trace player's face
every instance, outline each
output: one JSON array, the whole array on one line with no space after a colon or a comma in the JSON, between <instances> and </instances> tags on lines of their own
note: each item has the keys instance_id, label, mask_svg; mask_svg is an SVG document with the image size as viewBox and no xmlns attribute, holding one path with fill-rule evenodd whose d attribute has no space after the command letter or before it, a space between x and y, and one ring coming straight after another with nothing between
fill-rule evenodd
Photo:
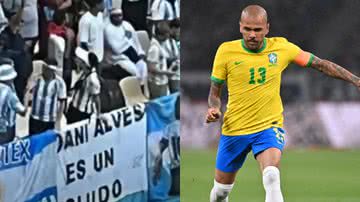
<instances>
[{"instance_id":1,"label":"player's face","mask_svg":"<svg viewBox=\"0 0 360 202\"><path fill-rule=\"evenodd\" d=\"M245 44L248 49L253 50L257 50L261 48L263 43L264 37L268 34L269 30L269 25L266 20L262 17L252 18L254 17L246 17L248 16L241 18L240 25L240 32L242 33Z\"/></svg>"}]
</instances>

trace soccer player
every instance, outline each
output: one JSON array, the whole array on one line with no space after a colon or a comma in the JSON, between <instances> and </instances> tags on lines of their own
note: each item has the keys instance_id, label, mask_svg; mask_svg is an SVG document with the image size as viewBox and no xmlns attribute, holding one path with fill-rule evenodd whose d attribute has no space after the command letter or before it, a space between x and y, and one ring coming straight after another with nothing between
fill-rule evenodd
<instances>
[{"instance_id":1,"label":"soccer player","mask_svg":"<svg viewBox=\"0 0 360 202\"><path fill-rule=\"evenodd\" d=\"M283 110L280 94L281 72L292 62L303 67L310 67L318 70L329 76L347 81L360 89L360 79L342 67L332 62L319 58L308 52L302 50L297 46L280 37L265 38L269 31L269 25L265 9L257 5L251 5L242 10L240 21L240 29L243 39L222 43L218 49L215 58L211 78L211 86L208 101L209 106L206 117L206 122L214 122L219 120L221 115L221 102L220 98L222 86L226 82L228 89L228 102L222 125L222 133L220 137L217 156L214 185L210 194L210 202L228 201L228 196L233 187L236 173L242 166L248 153L252 150L254 156L258 162L262 174L263 184L266 194L266 202L284 202L281 191L279 166L284 145Z\"/></svg>"}]
</instances>

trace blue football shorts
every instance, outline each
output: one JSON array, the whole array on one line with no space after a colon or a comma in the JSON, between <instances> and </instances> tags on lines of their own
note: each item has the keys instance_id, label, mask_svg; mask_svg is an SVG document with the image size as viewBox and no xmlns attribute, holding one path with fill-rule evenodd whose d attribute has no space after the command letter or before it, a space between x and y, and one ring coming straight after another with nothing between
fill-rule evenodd
<instances>
[{"instance_id":1,"label":"blue football shorts","mask_svg":"<svg viewBox=\"0 0 360 202\"><path fill-rule=\"evenodd\" d=\"M256 133L245 135L235 136L231 136L221 135L219 142L216 163L216 168L224 172L234 172L241 168L245 160L248 153L252 150L254 157L256 157L256 155L269 148L279 148L282 152L285 142L284 137L285 133L282 128L273 127Z\"/></svg>"}]
</instances>

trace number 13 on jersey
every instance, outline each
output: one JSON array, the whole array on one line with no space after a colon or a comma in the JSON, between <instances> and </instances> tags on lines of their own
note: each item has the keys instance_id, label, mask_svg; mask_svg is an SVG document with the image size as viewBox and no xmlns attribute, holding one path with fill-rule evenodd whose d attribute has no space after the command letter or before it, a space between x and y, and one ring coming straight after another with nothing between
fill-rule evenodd
<instances>
[{"instance_id":1,"label":"number 13 on jersey","mask_svg":"<svg viewBox=\"0 0 360 202\"><path fill-rule=\"evenodd\" d=\"M260 84L264 84L266 81L266 68L264 67L258 67L260 68L255 69L257 68L250 68L250 79L249 84L256 84L256 83ZM257 80L255 80L255 75L257 76ZM258 76L259 74L259 78Z\"/></svg>"}]
</instances>

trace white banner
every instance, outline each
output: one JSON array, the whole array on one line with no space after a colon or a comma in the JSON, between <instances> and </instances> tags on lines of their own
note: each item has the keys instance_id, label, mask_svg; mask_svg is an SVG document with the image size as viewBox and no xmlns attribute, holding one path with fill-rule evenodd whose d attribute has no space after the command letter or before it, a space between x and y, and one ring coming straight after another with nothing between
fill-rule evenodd
<instances>
[{"instance_id":1,"label":"white banner","mask_svg":"<svg viewBox=\"0 0 360 202\"><path fill-rule=\"evenodd\" d=\"M70 126L64 130L58 148L59 162L57 182L58 188L58 201L65 202L91 201L96 202L118 201L125 198L131 197L132 194L139 196L139 192L146 193L147 189L146 146L146 118L144 110L145 106L140 104L132 107L127 107L110 113L106 115L108 122L93 120L89 121L83 121ZM140 196L137 200L143 201Z\"/></svg>"}]
</instances>

